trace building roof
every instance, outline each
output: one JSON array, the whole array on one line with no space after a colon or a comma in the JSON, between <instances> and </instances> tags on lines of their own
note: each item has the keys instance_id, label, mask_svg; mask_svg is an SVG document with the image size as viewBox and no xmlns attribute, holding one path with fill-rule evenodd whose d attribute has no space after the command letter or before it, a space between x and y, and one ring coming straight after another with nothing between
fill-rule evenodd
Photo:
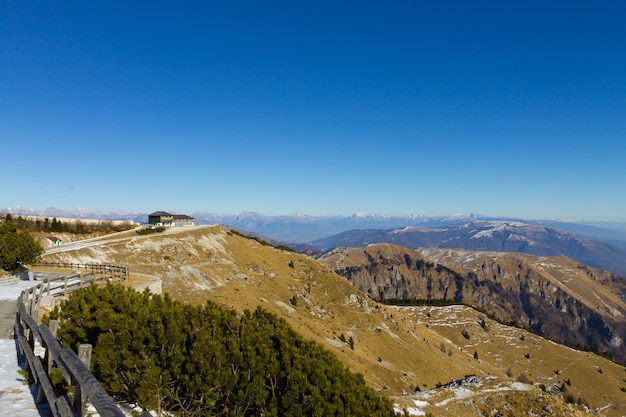
<instances>
[{"instance_id":1,"label":"building roof","mask_svg":"<svg viewBox=\"0 0 626 417\"><path fill-rule=\"evenodd\" d=\"M57 243L55 242L59 242L62 240L59 238L54 236L50 236L46 238L51 241Z\"/></svg>"},{"instance_id":2,"label":"building roof","mask_svg":"<svg viewBox=\"0 0 626 417\"><path fill-rule=\"evenodd\" d=\"M194 218L190 216L183 214L171 214L167 212L163 211L157 211L148 215L150 217L170 217L175 220L194 220Z\"/></svg>"},{"instance_id":3,"label":"building roof","mask_svg":"<svg viewBox=\"0 0 626 417\"><path fill-rule=\"evenodd\" d=\"M148 215L151 216L171 216L173 215L169 213L164 211L157 211Z\"/></svg>"}]
</instances>

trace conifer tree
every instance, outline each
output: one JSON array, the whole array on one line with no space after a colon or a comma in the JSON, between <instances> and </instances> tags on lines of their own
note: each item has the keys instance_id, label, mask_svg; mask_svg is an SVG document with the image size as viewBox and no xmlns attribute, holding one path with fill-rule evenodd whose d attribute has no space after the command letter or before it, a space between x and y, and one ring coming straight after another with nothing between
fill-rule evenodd
<instances>
[{"instance_id":1,"label":"conifer tree","mask_svg":"<svg viewBox=\"0 0 626 417\"><path fill-rule=\"evenodd\" d=\"M145 409L185 416L209 416L213 415L236 416L394 416L391 402L367 387L362 376L353 374L328 351L321 346L298 335L285 321L262 309L247 311L240 315L211 302L199 307L172 300L168 295L160 297L147 292L139 293L118 285L108 285L101 288L94 286L76 291L50 316L62 320L58 338L66 345L76 349L80 343L90 343L95 347L92 359L93 372L108 392L115 398L139 404Z\"/></svg>"}]
</instances>

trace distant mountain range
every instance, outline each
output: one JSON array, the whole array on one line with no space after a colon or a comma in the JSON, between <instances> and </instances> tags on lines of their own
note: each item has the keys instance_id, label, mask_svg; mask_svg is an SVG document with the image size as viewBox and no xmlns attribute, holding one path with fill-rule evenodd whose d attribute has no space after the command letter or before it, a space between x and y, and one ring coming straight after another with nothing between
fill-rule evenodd
<instances>
[{"instance_id":1,"label":"distant mountain range","mask_svg":"<svg viewBox=\"0 0 626 417\"><path fill-rule=\"evenodd\" d=\"M219 224L293 243L308 243L353 229L391 229L415 226L434 228L444 228L461 225L477 221L516 221L531 224L538 224L559 229L564 231L626 248L626 223L612 222L603 222L532 220L487 216L476 214L462 214L447 216L405 215L388 215L357 213L349 216L315 216L300 214L269 216L254 212L246 211L237 214L218 214L206 212L185 213L194 217L197 224ZM21 206L0 208L1 213L87 219L131 220L140 223L147 221L148 213L119 210L93 210L77 208L67 210L51 207L42 210ZM167 208L171 212L181 211Z\"/></svg>"},{"instance_id":2,"label":"distant mountain range","mask_svg":"<svg viewBox=\"0 0 626 417\"><path fill-rule=\"evenodd\" d=\"M409 225L426 225L430 227L435 227L453 224L461 224L478 219L483 217L472 214L453 216L431 216L417 215L395 216L359 213L348 216L313 216L301 214L273 216L268 216L253 212L243 212L237 215L219 215L208 213L195 213L194 217L201 223L211 224L216 223L236 228L247 232L251 232L292 243L305 243L353 229L378 229L403 227Z\"/></svg>"},{"instance_id":3,"label":"distant mountain range","mask_svg":"<svg viewBox=\"0 0 626 417\"><path fill-rule=\"evenodd\" d=\"M489 217L475 214L448 216L432 216L418 215L392 216L360 213L349 216L313 216L300 214L275 216L268 216L253 212L243 212L237 215L197 212L188 214L194 217L197 224L219 224L264 237L270 238L274 242L288 242L299 251L313 253L316 248L323 252L339 246L364 246L370 243L393 243L411 248L425 247L444 248L463 248L467 249L526 253L543 256L563 255L593 267L608 270L626 278L626 223L603 223L561 222L546 220L525 220ZM51 207L41 210L16 206L0 209L13 214L90 219L111 219L130 220L139 223L147 221L147 214L121 210L113 211L97 211L78 208L66 210Z\"/></svg>"},{"instance_id":4,"label":"distant mountain range","mask_svg":"<svg viewBox=\"0 0 626 417\"><path fill-rule=\"evenodd\" d=\"M443 228L431 228L411 226L399 229L352 230L312 242L310 244L324 251L339 247L361 247L377 243L390 243L409 248L446 248L465 249L477 251L516 252L542 256L565 256L595 268L607 270L626 278L626 248L611 245L607 243L566 232L562 230L537 224L505 221L479 221Z\"/></svg>"},{"instance_id":5,"label":"distant mountain range","mask_svg":"<svg viewBox=\"0 0 626 417\"><path fill-rule=\"evenodd\" d=\"M97 220L127 220L139 223L147 221L147 213L140 213L122 210L93 210L80 208L68 209L61 209L53 207L48 207L42 210L28 207L16 206L8 206L10 207L0 208L0 213L11 213L12 215L35 216L40 216L52 218L94 219Z\"/></svg>"}]
</instances>

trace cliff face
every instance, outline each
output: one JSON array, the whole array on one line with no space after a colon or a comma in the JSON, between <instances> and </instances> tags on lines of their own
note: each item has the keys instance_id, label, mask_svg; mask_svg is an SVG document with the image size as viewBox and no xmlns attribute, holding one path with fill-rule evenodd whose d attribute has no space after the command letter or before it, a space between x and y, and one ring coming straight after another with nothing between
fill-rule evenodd
<instances>
[{"instance_id":1,"label":"cliff face","mask_svg":"<svg viewBox=\"0 0 626 417\"><path fill-rule=\"evenodd\" d=\"M514 324L571 346L595 350L609 355L622 363L626 363L626 349L624 342L626 335L626 287L624 280L610 273L593 269L564 257L537 257L529 255L487 252L460 251L445 249L424 249L420 252L388 244L379 244L363 248L337 249L323 256L321 260L364 292L378 300L406 302L415 301L461 303L473 306L503 322Z\"/></svg>"}]
</instances>

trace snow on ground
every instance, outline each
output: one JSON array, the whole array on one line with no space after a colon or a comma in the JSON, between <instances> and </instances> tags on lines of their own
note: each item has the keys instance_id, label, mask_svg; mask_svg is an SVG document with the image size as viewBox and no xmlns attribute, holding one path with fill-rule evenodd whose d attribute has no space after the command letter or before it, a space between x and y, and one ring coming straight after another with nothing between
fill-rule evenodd
<instances>
[{"instance_id":1,"label":"snow on ground","mask_svg":"<svg viewBox=\"0 0 626 417\"><path fill-rule=\"evenodd\" d=\"M424 416L426 415L424 411L423 411L418 407L410 407L400 408L402 407L396 405L394 408L394 412L401 414L405 412L406 411L407 412L409 416Z\"/></svg>"},{"instance_id":2,"label":"snow on ground","mask_svg":"<svg viewBox=\"0 0 626 417\"><path fill-rule=\"evenodd\" d=\"M17 372L22 369L18 363L16 341L8 339L0 339L0 408L2 415L8 415L20 417L29 417L52 416L51 410L47 404L36 406L34 397L30 389L23 376Z\"/></svg>"},{"instance_id":3,"label":"snow on ground","mask_svg":"<svg viewBox=\"0 0 626 417\"><path fill-rule=\"evenodd\" d=\"M421 416L425 415L423 408L431 406L440 407L444 407L448 404L455 401L461 401L478 396L497 392L510 391L528 391L532 389L531 385L508 381L493 377L479 377L471 376L461 380L452 381L438 388L420 392L415 392L405 397L413 399L414 406L407 408L409 415ZM400 407L396 405L396 411L401 411Z\"/></svg>"},{"instance_id":4,"label":"snow on ground","mask_svg":"<svg viewBox=\"0 0 626 417\"><path fill-rule=\"evenodd\" d=\"M18 372L24 369L24 363L18 363L16 341L12 339L0 339L0 415L4 416L27 417L53 417L52 411L47 403L37 405L35 401L36 397L36 388L29 387L26 380L23 375ZM128 406L119 405L125 415L130 416L134 415L138 410ZM87 414L95 417L99 416L92 404L87 404Z\"/></svg>"},{"instance_id":5,"label":"snow on ground","mask_svg":"<svg viewBox=\"0 0 626 417\"><path fill-rule=\"evenodd\" d=\"M17 353L17 345L15 339L0 339L0 414L22 417L52 416L51 410L47 404L36 406L34 397L23 375L17 372L23 369L23 364L18 364ZM38 284L38 281L20 281L10 285L4 285L0 286L0 302L16 301L22 291Z\"/></svg>"},{"instance_id":6,"label":"snow on ground","mask_svg":"<svg viewBox=\"0 0 626 417\"><path fill-rule=\"evenodd\" d=\"M37 281L32 281L24 280L11 285L4 285L0 286L0 301L16 301L19 296L23 290L28 289L40 283Z\"/></svg>"}]
</instances>

